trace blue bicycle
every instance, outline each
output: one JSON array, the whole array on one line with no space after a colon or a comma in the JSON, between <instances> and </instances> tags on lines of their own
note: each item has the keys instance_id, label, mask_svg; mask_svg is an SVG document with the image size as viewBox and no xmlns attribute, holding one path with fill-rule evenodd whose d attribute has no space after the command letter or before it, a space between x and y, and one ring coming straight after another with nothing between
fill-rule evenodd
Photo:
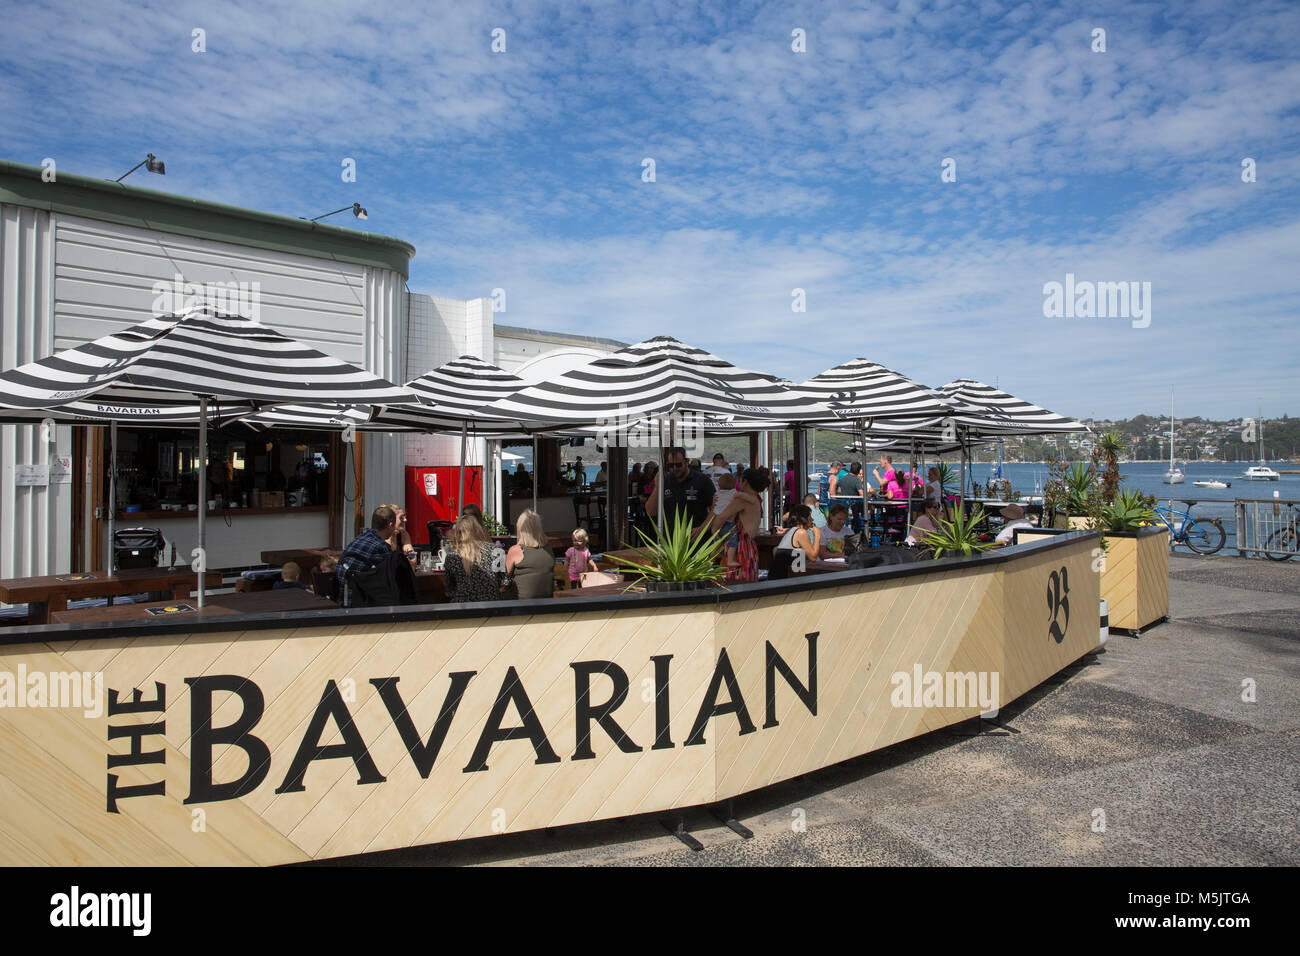
<instances>
[{"instance_id":1,"label":"blue bicycle","mask_svg":"<svg viewBox=\"0 0 1300 956\"><path fill-rule=\"evenodd\" d=\"M1210 555L1219 551L1225 543L1226 535L1220 519L1195 518L1190 513L1190 509L1196 502L1183 501L1189 510L1180 511L1169 507L1155 506L1156 517L1170 530L1171 544L1184 544L1194 552L1205 555Z\"/></svg>"}]
</instances>

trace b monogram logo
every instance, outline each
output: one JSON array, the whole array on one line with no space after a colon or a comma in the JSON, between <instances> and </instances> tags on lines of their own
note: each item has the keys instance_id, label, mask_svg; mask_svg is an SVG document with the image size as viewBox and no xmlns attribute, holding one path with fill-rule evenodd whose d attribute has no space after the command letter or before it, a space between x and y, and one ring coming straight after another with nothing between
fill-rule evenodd
<instances>
[{"instance_id":1,"label":"b monogram logo","mask_svg":"<svg viewBox=\"0 0 1300 956\"><path fill-rule=\"evenodd\" d=\"M850 390L841 390L833 393L828 400L827 404L832 407L848 407L852 405L856 399L856 391Z\"/></svg>"},{"instance_id":2,"label":"b monogram logo","mask_svg":"<svg viewBox=\"0 0 1300 956\"><path fill-rule=\"evenodd\" d=\"M1050 613L1049 634L1058 644L1062 642L1068 629L1069 618L1068 581L1067 568L1063 567L1058 571L1053 571L1049 578L1047 593L1047 601ZM1062 612L1065 620L1060 622Z\"/></svg>"}]
</instances>

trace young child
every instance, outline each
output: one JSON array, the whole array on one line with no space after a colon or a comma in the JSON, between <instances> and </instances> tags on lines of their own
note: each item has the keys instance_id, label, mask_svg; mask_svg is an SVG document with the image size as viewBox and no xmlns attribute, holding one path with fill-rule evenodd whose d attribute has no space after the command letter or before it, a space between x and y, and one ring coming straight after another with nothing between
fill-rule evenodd
<instances>
[{"instance_id":1,"label":"young child","mask_svg":"<svg viewBox=\"0 0 1300 956\"><path fill-rule=\"evenodd\" d=\"M570 581L570 589L574 589L579 586L581 575L584 571L599 571L588 549L588 533L585 529L579 528L572 533L572 545L565 553L565 559Z\"/></svg>"},{"instance_id":2,"label":"young child","mask_svg":"<svg viewBox=\"0 0 1300 956\"><path fill-rule=\"evenodd\" d=\"M714 511L714 515L722 515L738 496L741 500L757 503L758 499L754 494L736 491L736 478L734 474L728 473L718 476ZM726 540L726 567L731 568L737 565L736 557L739 540L739 534L736 522L732 520L725 521L719 530Z\"/></svg>"},{"instance_id":3,"label":"young child","mask_svg":"<svg viewBox=\"0 0 1300 956\"><path fill-rule=\"evenodd\" d=\"M296 562L290 561L283 565L280 580L274 582L272 590L287 589L299 589L308 590L308 586L300 581L301 573L301 568Z\"/></svg>"}]
</instances>

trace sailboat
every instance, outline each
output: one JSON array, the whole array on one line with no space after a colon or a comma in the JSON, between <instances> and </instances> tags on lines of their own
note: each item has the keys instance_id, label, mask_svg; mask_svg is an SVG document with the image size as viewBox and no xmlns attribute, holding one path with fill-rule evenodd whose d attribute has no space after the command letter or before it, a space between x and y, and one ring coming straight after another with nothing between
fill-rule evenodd
<instances>
[{"instance_id":1,"label":"sailboat","mask_svg":"<svg viewBox=\"0 0 1300 956\"><path fill-rule=\"evenodd\" d=\"M1259 464L1250 466L1241 477L1246 480L1263 481L1280 481L1280 473L1266 465L1264 456L1262 436L1263 429L1262 412L1261 404L1257 426L1260 459Z\"/></svg>"},{"instance_id":2,"label":"sailboat","mask_svg":"<svg viewBox=\"0 0 1300 956\"><path fill-rule=\"evenodd\" d=\"M1185 482L1185 473L1176 466L1174 456L1174 417L1173 388L1171 390L1170 448L1170 465L1163 478L1164 483L1171 484L1180 484Z\"/></svg>"}]
</instances>

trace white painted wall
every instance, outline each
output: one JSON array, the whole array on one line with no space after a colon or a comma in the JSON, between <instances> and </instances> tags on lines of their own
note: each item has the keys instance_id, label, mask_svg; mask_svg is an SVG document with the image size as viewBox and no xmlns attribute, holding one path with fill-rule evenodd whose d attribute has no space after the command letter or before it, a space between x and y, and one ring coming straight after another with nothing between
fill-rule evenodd
<instances>
[{"instance_id":1,"label":"white painted wall","mask_svg":"<svg viewBox=\"0 0 1300 956\"><path fill-rule=\"evenodd\" d=\"M55 444L42 441L39 426L0 426L0 577L38 576L68 569L71 557L71 513L72 485L18 487L15 483L15 464L47 464L54 455L71 455L71 428L54 428ZM50 354L54 339L53 307L55 283L54 263L55 231L51 213L15 205L0 205L0 368L11 368ZM74 481L78 474L78 463L74 463Z\"/></svg>"},{"instance_id":2,"label":"white painted wall","mask_svg":"<svg viewBox=\"0 0 1300 956\"><path fill-rule=\"evenodd\" d=\"M298 512L286 508L283 513L273 514L241 515L236 511L228 512L230 526L221 515L209 515L206 522L207 564L212 569L246 566L260 564L260 552L284 547L325 545L328 540L328 515L323 512ZM190 565L190 556L198 541L196 513L182 512L175 518L150 518L140 524L160 529L167 545L175 545L177 565ZM119 521L118 528L135 526L128 518Z\"/></svg>"},{"instance_id":3,"label":"white painted wall","mask_svg":"<svg viewBox=\"0 0 1300 956\"><path fill-rule=\"evenodd\" d=\"M493 350L492 302L490 298L462 300L413 293L408 296L410 321L408 343L406 380L414 379L462 355L470 355L490 362ZM457 432L406 436L404 440L404 464L412 466L457 465L461 459L461 434ZM487 443L477 438L467 442L466 465L484 465L487 453Z\"/></svg>"}]
</instances>

